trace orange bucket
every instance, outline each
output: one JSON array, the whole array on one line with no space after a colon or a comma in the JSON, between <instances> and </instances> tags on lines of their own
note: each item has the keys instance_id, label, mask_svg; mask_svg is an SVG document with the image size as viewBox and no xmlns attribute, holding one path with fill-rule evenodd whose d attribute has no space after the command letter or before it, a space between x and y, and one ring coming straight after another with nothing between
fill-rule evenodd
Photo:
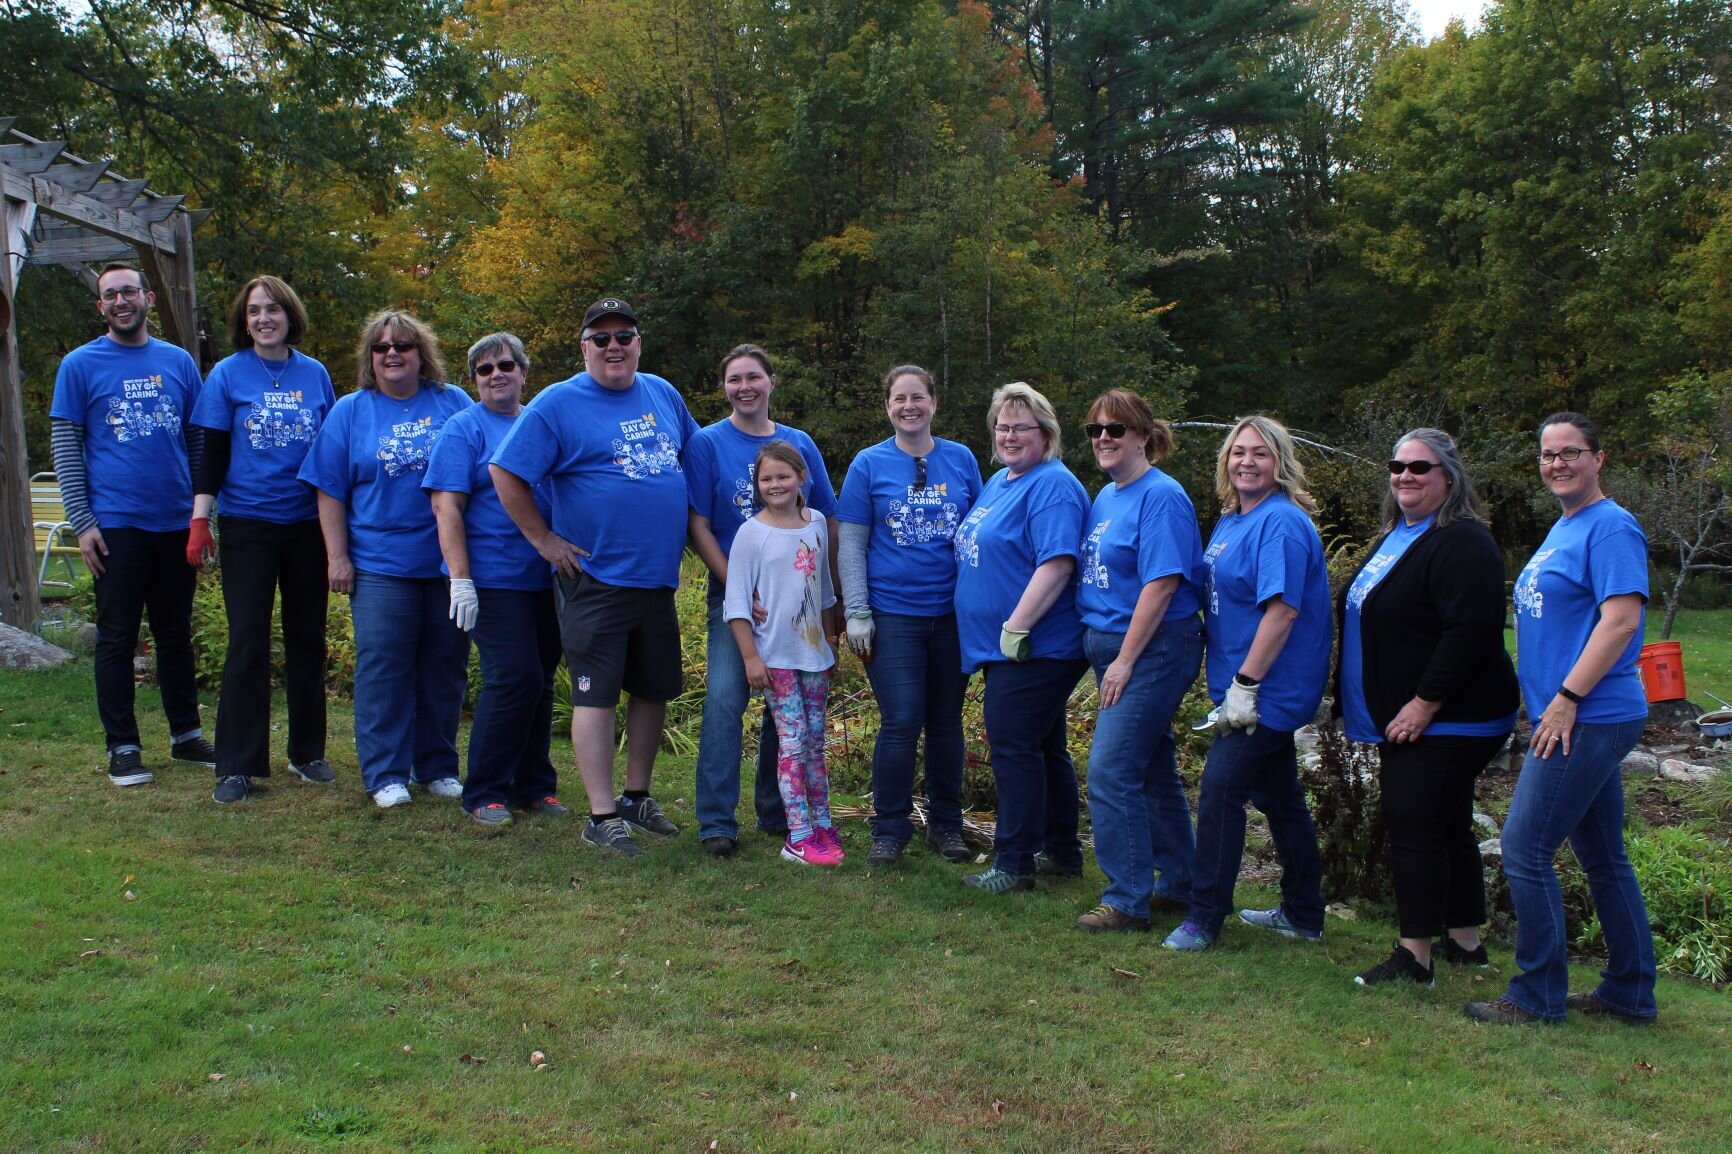
<instances>
[{"instance_id":1,"label":"orange bucket","mask_svg":"<svg viewBox=\"0 0 1732 1154\"><path fill-rule=\"evenodd\" d=\"M1653 703L1680 700L1687 696L1681 654L1681 642L1661 642L1642 645L1637 663L1638 671L1648 702Z\"/></svg>"}]
</instances>

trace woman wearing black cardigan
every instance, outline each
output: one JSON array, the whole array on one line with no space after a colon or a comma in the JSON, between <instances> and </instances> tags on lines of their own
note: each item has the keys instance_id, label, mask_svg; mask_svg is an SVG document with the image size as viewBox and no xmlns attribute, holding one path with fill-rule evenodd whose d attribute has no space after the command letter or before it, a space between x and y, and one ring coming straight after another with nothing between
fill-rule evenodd
<instances>
[{"instance_id":1,"label":"woman wearing black cardigan","mask_svg":"<svg viewBox=\"0 0 1732 1154\"><path fill-rule=\"evenodd\" d=\"M1504 574L1502 558L1452 438L1438 429L1418 428L1404 435L1394 447L1382 538L1338 602L1342 641L1335 701L1349 740L1378 743L1381 763L1381 805L1390 845L1401 937L1389 958L1354 978L1361 986L1402 979L1432 985L1434 951L1453 963L1487 964L1478 932L1486 914L1482 868L1472 821L1474 781L1511 735L1519 697L1513 666L1503 644Z\"/></svg>"}]
</instances>

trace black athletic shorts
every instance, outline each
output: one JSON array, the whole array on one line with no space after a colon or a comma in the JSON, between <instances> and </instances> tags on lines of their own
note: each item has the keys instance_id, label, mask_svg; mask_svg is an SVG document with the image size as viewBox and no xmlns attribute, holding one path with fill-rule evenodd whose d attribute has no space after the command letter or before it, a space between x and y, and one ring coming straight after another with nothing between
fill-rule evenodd
<instances>
[{"instance_id":1,"label":"black athletic shorts","mask_svg":"<svg viewBox=\"0 0 1732 1154\"><path fill-rule=\"evenodd\" d=\"M575 579L556 573L557 608L565 659L571 676L573 707L613 707L623 692L654 702L666 702L678 696L683 685L681 651L673 588L650 589L608 585L581 571Z\"/></svg>"}]
</instances>

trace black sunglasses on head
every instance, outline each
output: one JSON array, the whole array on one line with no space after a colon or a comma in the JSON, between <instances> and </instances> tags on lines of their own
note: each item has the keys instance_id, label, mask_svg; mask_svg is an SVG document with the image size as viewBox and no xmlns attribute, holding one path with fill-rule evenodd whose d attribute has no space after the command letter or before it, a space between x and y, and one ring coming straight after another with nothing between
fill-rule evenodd
<instances>
[{"instance_id":1,"label":"black sunglasses on head","mask_svg":"<svg viewBox=\"0 0 1732 1154\"><path fill-rule=\"evenodd\" d=\"M1426 460L1418 460L1407 462L1392 459L1387 462L1391 476L1399 476L1405 471L1417 476L1424 476L1435 468L1441 468L1440 464Z\"/></svg>"},{"instance_id":2,"label":"black sunglasses on head","mask_svg":"<svg viewBox=\"0 0 1732 1154\"><path fill-rule=\"evenodd\" d=\"M617 333L600 332L594 333L583 339L593 343L599 349L605 349L616 340L622 348L627 347L640 335L634 331L627 330Z\"/></svg>"},{"instance_id":3,"label":"black sunglasses on head","mask_svg":"<svg viewBox=\"0 0 1732 1154\"><path fill-rule=\"evenodd\" d=\"M1129 427L1123 422L1112 422L1110 423L1089 423L1084 425L1084 430L1088 438L1092 440L1099 439L1103 434L1108 435L1116 439L1125 437Z\"/></svg>"}]
</instances>

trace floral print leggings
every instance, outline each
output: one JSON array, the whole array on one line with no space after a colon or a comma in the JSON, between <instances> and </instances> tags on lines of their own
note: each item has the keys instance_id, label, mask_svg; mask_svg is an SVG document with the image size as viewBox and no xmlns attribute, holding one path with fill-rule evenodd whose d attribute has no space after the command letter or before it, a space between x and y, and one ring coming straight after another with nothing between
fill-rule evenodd
<instances>
[{"instance_id":1,"label":"floral print leggings","mask_svg":"<svg viewBox=\"0 0 1732 1154\"><path fill-rule=\"evenodd\" d=\"M799 842L818 828L832 828L828 797L828 773L825 752L825 722L830 673L771 668L766 695L779 740L778 785L787 815L790 842Z\"/></svg>"}]
</instances>

